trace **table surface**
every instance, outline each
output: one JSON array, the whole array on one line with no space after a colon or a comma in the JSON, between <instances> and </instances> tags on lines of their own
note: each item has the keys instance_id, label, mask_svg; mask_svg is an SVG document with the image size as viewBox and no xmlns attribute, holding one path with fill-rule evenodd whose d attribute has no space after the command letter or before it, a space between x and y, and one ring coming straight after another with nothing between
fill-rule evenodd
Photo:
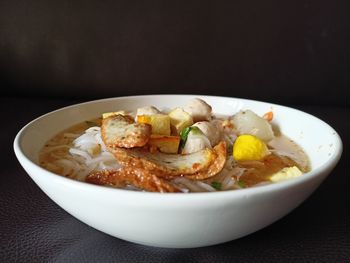
<instances>
[{"instance_id":1,"label":"table surface","mask_svg":"<svg viewBox=\"0 0 350 263\"><path fill-rule=\"evenodd\" d=\"M295 106L326 121L338 131L343 140L344 148L343 155L337 167L310 198L288 215L270 226L248 236L223 244L198 249L168 249L149 247L131 243L109 236L90 227L71 216L52 201L39 189L22 168L15 157L12 146L15 135L27 122L47 112L77 102L72 100L34 98L0 98L0 107L4 123L0 132L0 144L2 148L2 168L0 172L0 262L140 262L284 262L350 262L350 221L349 196L350 174L346 162L349 158L349 141L350 125L349 121L350 109L345 107L307 106Z\"/></svg>"}]
</instances>

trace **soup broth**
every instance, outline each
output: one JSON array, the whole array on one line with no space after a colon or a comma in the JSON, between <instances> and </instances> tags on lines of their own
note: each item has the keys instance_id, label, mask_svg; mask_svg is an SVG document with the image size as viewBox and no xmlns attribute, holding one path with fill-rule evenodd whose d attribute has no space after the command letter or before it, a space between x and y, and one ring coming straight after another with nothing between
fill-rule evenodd
<instances>
[{"instance_id":1,"label":"soup broth","mask_svg":"<svg viewBox=\"0 0 350 263\"><path fill-rule=\"evenodd\" d=\"M119 111L103 113L102 117L80 123L58 134L48 142L42 150L39 157L40 165L49 170L60 175L94 184L126 189L159 192L209 192L238 189L287 180L300 176L310 169L307 156L299 146L285 136L272 130L273 112L267 112L262 117L250 110L242 110L230 116L213 115L211 106L201 99L195 98L182 107L177 107L169 111L162 111L153 106L140 107L134 112Z\"/></svg>"}]
</instances>

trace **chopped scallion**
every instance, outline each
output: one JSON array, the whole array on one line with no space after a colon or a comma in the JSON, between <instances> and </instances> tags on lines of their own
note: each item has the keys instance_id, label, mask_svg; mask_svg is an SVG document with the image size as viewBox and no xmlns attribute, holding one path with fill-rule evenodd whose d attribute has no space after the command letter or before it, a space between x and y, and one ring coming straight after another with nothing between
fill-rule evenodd
<instances>
[{"instance_id":1,"label":"chopped scallion","mask_svg":"<svg viewBox=\"0 0 350 263\"><path fill-rule=\"evenodd\" d=\"M240 180L238 182L237 180L237 184L242 188L245 188L246 186L245 182Z\"/></svg>"},{"instance_id":2,"label":"chopped scallion","mask_svg":"<svg viewBox=\"0 0 350 263\"><path fill-rule=\"evenodd\" d=\"M198 134L202 133L200 129L197 127L189 126L191 127L187 127L183 129L180 133L181 140L180 142L180 146L183 147L184 147L185 144L187 140L188 136L190 132L193 132L193 134Z\"/></svg>"},{"instance_id":3,"label":"chopped scallion","mask_svg":"<svg viewBox=\"0 0 350 263\"><path fill-rule=\"evenodd\" d=\"M211 184L211 186L217 190L221 190L222 188L222 184L219 182L213 181Z\"/></svg>"}]
</instances>

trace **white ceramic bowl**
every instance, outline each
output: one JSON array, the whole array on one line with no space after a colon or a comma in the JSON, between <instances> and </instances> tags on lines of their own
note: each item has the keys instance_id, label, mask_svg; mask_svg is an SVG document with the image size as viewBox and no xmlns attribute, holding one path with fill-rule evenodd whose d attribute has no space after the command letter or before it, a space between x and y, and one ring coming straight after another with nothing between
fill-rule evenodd
<instances>
[{"instance_id":1,"label":"white ceramic bowl","mask_svg":"<svg viewBox=\"0 0 350 263\"><path fill-rule=\"evenodd\" d=\"M17 135L14 142L15 153L22 166L39 187L54 201L65 210L83 222L101 231L122 239L141 244L163 247L184 248L207 246L233 240L258 230L281 218L302 203L319 185L337 164L342 152L342 142L336 131L327 124L316 117L295 109L268 103L242 99L208 96L176 95L149 95L145 96L124 97L99 100L75 105L57 110L40 117L26 125ZM130 110L151 104L161 108L170 108L181 105L192 97L199 97L208 102L216 113L231 115L241 109L251 109L260 115L272 109L274 113L273 122L279 126L281 131L302 146L310 158L312 171L298 178L270 185L239 190L210 193L194 193L186 194L138 192L104 187L68 179L45 170L38 165L38 153L46 141L59 132L77 123L100 116L101 113L123 109Z\"/></svg>"}]
</instances>

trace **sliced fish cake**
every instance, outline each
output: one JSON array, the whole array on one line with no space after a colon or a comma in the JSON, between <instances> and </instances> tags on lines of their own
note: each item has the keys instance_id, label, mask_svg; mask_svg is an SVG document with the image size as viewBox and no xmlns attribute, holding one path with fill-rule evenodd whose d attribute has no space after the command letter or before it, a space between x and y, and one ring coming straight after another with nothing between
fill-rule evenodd
<instances>
[{"instance_id":1,"label":"sliced fish cake","mask_svg":"<svg viewBox=\"0 0 350 263\"><path fill-rule=\"evenodd\" d=\"M226 162L227 151L226 146L226 142L222 141L213 148L213 150L216 156L215 159L211 165L205 170L200 171L194 174L188 175L185 176L188 178L194 180L200 180L207 179L214 176L220 172L223 168Z\"/></svg>"},{"instance_id":2,"label":"sliced fish cake","mask_svg":"<svg viewBox=\"0 0 350 263\"><path fill-rule=\"evenodd\" d=\"M111 148L120 147L128 148L137 147L141 147L148 143L151 133L151 125L143 123L135 123L133 119L129 116L125 115L125 116L119 114L102 119L101 131L102 139L107 147Z\"/></svg>"},{"instance_id":3,"label":"sliced fish cake","mask_svg":"<svg viewBox=\"0 0 350 263\"><path fill-rule=\"evenodd\" d=\"M214 161L216 157L215 151L207 148L197 152L189 154L169 154L158 152L152 153L144 149L134 148L130 149L118 148L109 148L110 151L123 166L128 167L142 168L157 174L158 176L170 178L176 176L191 174L207 169Z\"/></svg>"}]
</instances>

